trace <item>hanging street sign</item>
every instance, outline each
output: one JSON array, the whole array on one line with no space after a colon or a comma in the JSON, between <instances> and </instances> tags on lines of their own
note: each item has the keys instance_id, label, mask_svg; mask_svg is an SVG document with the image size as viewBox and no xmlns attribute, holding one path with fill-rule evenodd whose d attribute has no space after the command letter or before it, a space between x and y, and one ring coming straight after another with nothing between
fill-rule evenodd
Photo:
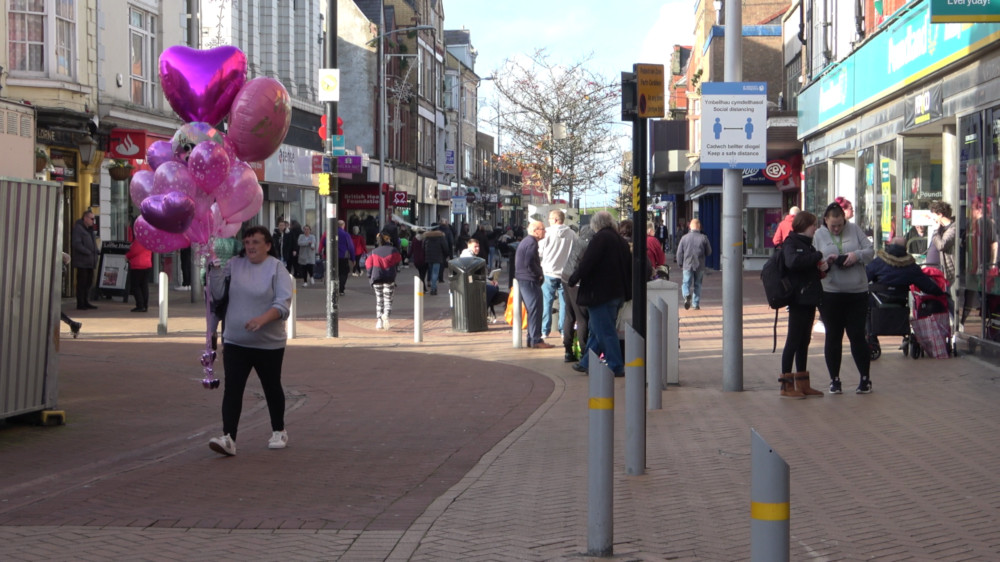
<instances>
[{"instance_id":1,"label":"hanging street sign","mask_svg":"<svg viewBox=\"0 0 1000 562\"><path fill-rule=\"evenodd\" d=\"M732 169L765 168L767 161L767 84L763 82L704 82L702 86L702 105L701 126L702 140L700 165L702 169Z\"/></svg>"},{"instance_id":2,"label":"hanging street sign","mask_svg":"<svg viewBox=\"0 0 1000 562\"><path fill-rule=\"evenodd\" d=\"M637 116L641 118L662 118L665 114L664 64L635 64L634 68L637 82Z\"/></svg>"},{"instance_id":3,"label":"hanging street sign","mask_svg":"<svg viewBox=\"0 0 1000 562\"><path fill-rule=\"evenodd\" d=\"M319 102L339 102L340 86L340 76L339 69L326 69L322 68L318 70L318 88L317 97Z\"/></svg>"}]
</instances>

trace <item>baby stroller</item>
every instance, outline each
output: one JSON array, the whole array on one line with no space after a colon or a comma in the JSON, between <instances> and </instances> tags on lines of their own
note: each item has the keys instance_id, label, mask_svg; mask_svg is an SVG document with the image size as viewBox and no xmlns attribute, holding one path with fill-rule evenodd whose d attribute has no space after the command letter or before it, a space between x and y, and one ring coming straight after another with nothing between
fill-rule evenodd
<instances>
[{"instance_id":1,"label":"baby stroller","mask_svg":"<svg viewBox=\"0 0 1000 562\"><path fill-rule=\"evenodd\" d=\"M931 295L923 293L915 286L911 285L910 290L913 303L912 333L908 340L908 349L904 347L904 354L916 359L922 356L937 358L946 358L954 353L954 346L951 331L951 322L946 295ZM936 267L926 266L922 270L943 290L947 291L947 281L942 271Z\"/></svg>"},{"instance_id":2,"label":"baby stroller","mask_svg":"<svg viewBox=\"0 0 1000 562\"><path fill-rule=\"evenodd\" d=\"M902 348L906 355L911 333L910 325L909 294L904 288L876 283L870 283L869 288L869 305L866 325L867 333L867 340L872 360L878 359L881 355L881 347L877 336L884 335L893 335L904 336Z\"/></svg>"}]
</instances>

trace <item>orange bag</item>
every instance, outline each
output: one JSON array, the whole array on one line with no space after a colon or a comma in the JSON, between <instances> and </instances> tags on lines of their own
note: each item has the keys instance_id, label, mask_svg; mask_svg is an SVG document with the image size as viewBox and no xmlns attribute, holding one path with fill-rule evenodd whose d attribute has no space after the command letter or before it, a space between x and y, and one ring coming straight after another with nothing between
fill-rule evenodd
<instances>
[{"instance_id":1,"label":"orange bag","mask_svg":"<svg viewBox=\"0 0 1000 562\"><path fill-rule=\"evenodd\" d=\"M507 324L513 327L513 293L508 296L507 304L504 317ZM522 302L521 307L522 329L527 329L527 313L526 308Z\"/></svg>"}]
</instances>

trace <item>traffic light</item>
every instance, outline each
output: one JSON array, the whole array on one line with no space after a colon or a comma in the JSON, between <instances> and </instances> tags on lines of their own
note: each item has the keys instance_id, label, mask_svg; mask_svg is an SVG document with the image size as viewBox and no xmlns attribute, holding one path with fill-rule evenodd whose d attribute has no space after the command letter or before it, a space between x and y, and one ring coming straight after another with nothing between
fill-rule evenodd
<instances>
[{"instance_id":1,"label":"traffic light","mask_svg":"<svg viewBox=\"0 0 1000 562\"><path fill-rule=\"evenodd\" d=\"M321 125L318 130L318 134L321 140L321 141L325 142L327 139L327 115L323 114L320 119ZM338 116L337 119L337 135L343 135L343 119Z\"/></svg>"}]
</instances>

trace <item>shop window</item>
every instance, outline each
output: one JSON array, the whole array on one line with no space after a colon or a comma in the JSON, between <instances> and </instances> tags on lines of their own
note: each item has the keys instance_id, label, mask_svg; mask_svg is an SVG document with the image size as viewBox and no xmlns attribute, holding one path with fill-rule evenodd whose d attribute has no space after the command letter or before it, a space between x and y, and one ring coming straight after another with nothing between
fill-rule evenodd
<instances>
[{"instance_id":1,"label":"shop window","mask_svg":"<svg viewBox=\"0 0 1000 562\"><path fill-rule=\"evenodd\" d=\"M744 211L745 236L744 245L744 254L748 256L769 256L774 250L773 237L782 218L782 210L778 208L749 208Z\"/></svg>"},{"instance_id":2,"label":"shop window","mask_svg":"<svg viewBox=\"0 0 1000 562\"><path fill-rule=\"evenodd\" d=\"M984 199L983 170L983 140L981 115L973 114L960 119L959 158L959 208L956 213L959 224L960 245L957 271L959 324L963 326L966 333L977 336L982 335L982 300L984 260L984 249L995 247L995 232L984 211L989 208Z\"/></svg>"},{"instance_id":3,"label":"shop window","mask_svg":"<svg viewBox=\"0 0 1000 562\"><path fill-rule=\"evenodd\" d=\"M908 251L920 260L925 256L930 234L936 226L929 214L930 203L943 199L942 166L942 145L940 136L929 136L925 137L903 137L902 175L902 194L903 208L901 234L906 237Z\"/></svg>"},{"instance_id":4,"label":"shop window","mask_svg":"<svg viewBox=\"0 0 1000 562\"><path fill-rule=\"evenodd\" d=\"M897 194L898 176L898 166L894 141L858 151L855 166L857 190L857 200L853 202L855 213L853 220L871 240L876 249L882 249L892 237L906 233L898 222L900 206Z\"/></svg>"},{"instance_id":5,"label":"shop window","mask_svg":"<svg viewBox=\"0 0 1000 562\"><path fill-rule=\"evenodd\" d=\"M824 209L830 201L829 192L828 164L825 162L806 169L805 177L804 200L804 209L814 213L821 217Z\"/></svg>"}]
</instances>

